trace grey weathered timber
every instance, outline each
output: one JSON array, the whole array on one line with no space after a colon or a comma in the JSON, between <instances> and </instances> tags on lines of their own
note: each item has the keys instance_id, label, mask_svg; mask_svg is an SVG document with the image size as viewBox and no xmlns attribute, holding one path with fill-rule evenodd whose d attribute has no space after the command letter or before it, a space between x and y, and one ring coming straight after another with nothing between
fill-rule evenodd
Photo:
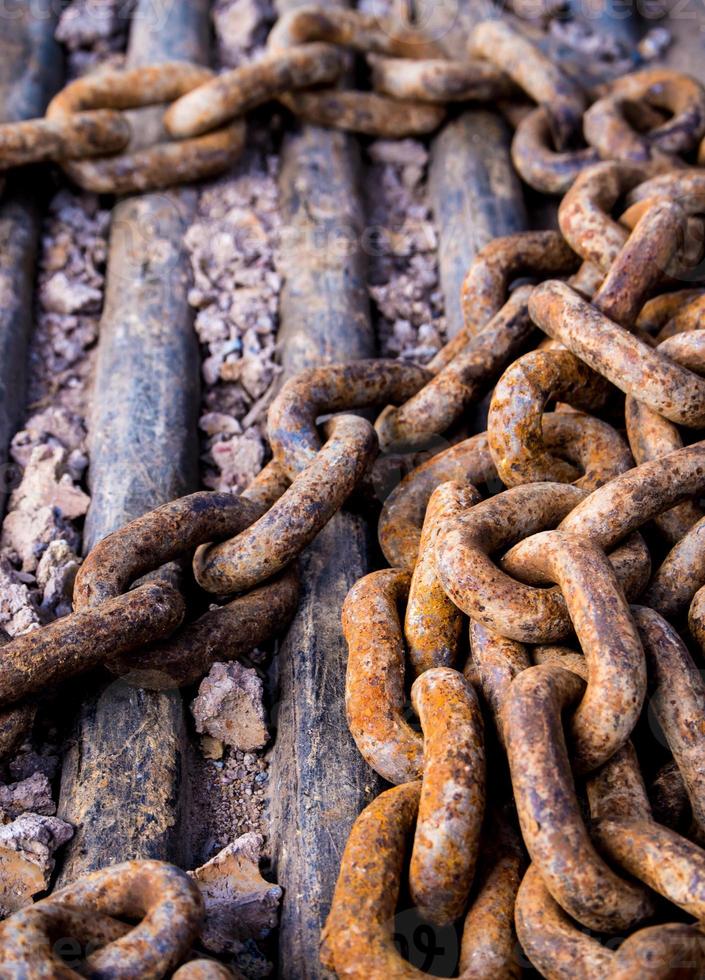
<instances>
[{"instance_id":1,"label":"grey weathered timber","mask_svg":"<svg viewBox=\"0 0 705 980\"><path fill-rule=\"evenodd\" d=\"M368 531L360 517L341 511L331 521L301 558L302 591L299 610L279 651L279 703L271 775L271 820L274 873L284 892L279 941L279 974L292 980L314 980L328 975L319 962L320 931L327 915L345 843L355 817L379 791L379 781L359 755L347 728L344 706L344 682L347 651L340 623L341 607L349 587L368 570ZM370 324L361 239L364 221L358 188L358 147L351 135L304 125L285 141L280 187L284 236L285 279L281 301L281 359L287 376L314 365L374 355L374 340ZM280 13L294 5L280 2Z\"/></svg>"},{"instance_id":2,"label":"grey weathered timber","mask_svg":"<svg viewBox=\"0 0 705 980\"><path fill-rule=\"evenodd\" d=\"M130 197L115 205L112 219L105 306L101 322L93 405L89 426L91 507L86 521L85 550L111 531L148 510L197 487L198 350L187 300L189 265L182 238L195 213L197 193L193 188ZM182 702L178 692L148 692L115 681L82 706L77 733L64 764L59 813L77 828L67 852L60 879L63 884L94 868L134 857L177 858L184 729ZM128 55L130 66L176 58L208 63L208 0L172 0L166 6L156 0L139 0L134 16Z\"/></svg>"},{"instance_id":3,"label":"grey weathered timber","mask_svg":"<svg viewBox=\"0 0 705 980\"><path fill-rule=\"evenodd\" d=\"M12 176L5 189L0 191L0 512L4 510L6 494L11 484L11 470L7 469L7 453L10 440L21 424L24 417L27 350L33 319L33 295L41 216L41 178L36 171ZM15 4L5 12L0 33L0 122L11 122L40 115L61 82L62 62L60 50L53 37L56 24L56 5L49 5L41 17L33 17L29 6Z\"/></svg>"},{"instance_id":4,"label":"grey weathered timber","mask_svg":"<svg viewBox=\"0 0 705 980\"><path fill-rule=\"evenodd\" d=\"M431 204L437 226L440 281L444 299L448 337L454 336L462 327L461 286L469 265L475 254L494 237L515 233L528 227L521 185L510 160L510 130L498 113L482 108L472 108L461 113L446 123L432 143L429 166L429 187ZM438 3L434 0L416 0L415 6L421 23L446 49L450 56L465 58L465 43L472 26L488 15L488 5L481 0L462 0L458 3Z\"/></svg>"}]
</instances>

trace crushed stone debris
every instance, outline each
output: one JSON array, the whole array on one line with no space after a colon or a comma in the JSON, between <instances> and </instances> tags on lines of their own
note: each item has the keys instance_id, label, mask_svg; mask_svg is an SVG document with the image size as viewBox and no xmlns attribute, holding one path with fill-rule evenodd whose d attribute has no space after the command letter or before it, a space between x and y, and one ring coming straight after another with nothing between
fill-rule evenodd
<instances>
[{"instance_id":1,"label":"crushed stone debris","mask_svg":"<svg viewBox=\"0 0 705 980\"><path fill-rule=\"evenodd\" d=\"M241 491L263 467L267 452L265 429L267 407L275 394L279 368L274 359L281 277L276 269L275 250L280 224L276 178L277 160L272 153L254 151L232 173L210 184L201 193L197 220L185 234L195 281L188 300L196 310L195 327L204 352L202 367L204 390L200 423L204 468L202 483L211 489Z\"/></svg>"},{"instance_id":2,"label":"crushed stone debris","mask_svg":"<svg viewBox=\"0 0 705 980\"><path fill-rule=\"evenodd\" d=\"M265 716L263 683L256 670L234 661L229 663L214 663L208 674L200 683L197 696L190 705L197 732L207 734L234 749L249 752L263 748L270 739Z\"/></svg>"},{"instance_id":3,"label":"crushed stone debris","mask_svg":"<svg viewBox=\"0 0 705 980\"><path fill-rule=\"evenodd\" d=\"M30 904L34 895L47 889L55 864L54 853L73 836L74 831L71 825L57 817L25 812L9 823L0 826L0 917L4 917Z\"/></svg>"},{"instance_id":4,"label":"crushed stone debris","mask_svg":"<svg viewBox=\"0 0 705 980\"><path fill-rule=\"evenodd\" d=\"M68 77L76 77L100 67L121 67L124 62L124 53L131 19L135 11L136 0L73 0L65 8L60 17L55 36L65 47L68 53ZM155 18L154 28L159 29L159 21L168 15L168 5L154 4L149 15Z\"/></svg>"},{"instance_id":5,"label":"crushed stone debris","mask_svg":"<svg viewBox=\"0 0 705 980\"><path fill-rule=\"evenodd\" d=\"M32 776L15 783L6 784L0 783L0 820L3 824L11 821L23 814L29 812L42 815L54 815L56 811L56 805L52 797L50 781L45 774L36 771Z\"/></svg>"},{"instance_id":6,"label":"crushed stone debris","mask_svg":"<svg viewBox=\"0 0 705 980\"><path fill-rule=\"evenodd\" d=\"M212 16L214 24L219 62L223 68L232 68L252 59L266 39L270 27L276 18L274 6L269 0L216 0L213 7Z\"/></svg>"},{"instance_id":7,"label":"crushed stone debris","mask_svg":"<svg viewBox=\"0 0 705 980\"><path fill-rule=\"evenodd\" d=\"M18 753L10 762L8 767L10 775L14 780L19 781L29 778L38 773L45 775L50 781L55 778L59 769L59 757L56 753L55 745L45 745L36 750L29 744L25 744Z\"/></svg>"},{"instance_id":8,"label":"crushed stone debris","mask_svg":"<svg viewBox=\"0 0 705 980\"><path fill-rule=\"evenodd\" d=\"M364 183L368 222L373 234L368 236L368 281L376 322L380 355L426 363L446 341L443 300L439 282L436 235L429 202L426 179L428 152L423 143L410 139L400 141L376 140L368 147L369 165Z\"/></svg>"},{"instance_id":9,"label":"crushed stone debris","mask_svg":"<svg viewBox=\"0 0 705 980\"><path fill-rule=\"evenodd\" d=\"M99 206L98 197L62 189L52 198L42 232L35 327L30 345L28 413L22 429L16 433L9 448L13 465L11 493L0 537L0 624L13 637L68 613L73 582L80 560L80 529L90 501L84 484L88 463L86 418L88 413L89 387L102 304L110 211Z\"/></svg>"},{"instance_id":10,"label":"crushed stone debris","mask_svg":"<svg viewBox=\"0 0 705 980\"><path fill-rule=\"evenodd\" d=\"M262 858L263 837L256 833L247 833L226 846L205 864L189 874L197 881L205 902L206 916L201 940L208 951L219 953L242 953L246 940L262 940L276 927L282 892L281 887L265 880L259 871Z\"/></svg>"}]
</instances>

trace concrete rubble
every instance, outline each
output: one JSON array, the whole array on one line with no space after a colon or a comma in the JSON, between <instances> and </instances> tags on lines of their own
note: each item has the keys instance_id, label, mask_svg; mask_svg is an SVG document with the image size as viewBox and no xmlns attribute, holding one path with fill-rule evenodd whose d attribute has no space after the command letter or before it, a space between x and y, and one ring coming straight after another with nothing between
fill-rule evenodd
<instances>
[{"instance_id":1,"label":"concrete rubble","mask_svg":"<svg viewBox=\"0 0 705 980\"><path fill-rule=\"evenodd\" d=\"M427 194L426 173L428 154L422 142L410 139L398 141L377 140L368 147L370 162L365 184L368 221L373 232L368 247L368 274L369 290L376 316L379 345L382 356L403 358L423 363L429 360L444 342L443 300L438 277L437 240Z\"/></svg>"},{"instance_id":2,"label":"concrete rubble","mask_svg":"<svg viewBox=\"0 0 705 980\"><path fill-rule=\"evenodd\" d=\"M228 845L205 864L189 874L197 881L205 902L206 910L205 926L202 935L202 942L209 951L216 953L241 953L247 940L264 939L277 924L279 907L282 895L281 887L265 880L260 873L263 839L258 833L247 833Z\"/></svg>"},{"instance_id":3,"label":"concrete rubble","mask_svg":"<svg viewBox=\"0 0 705 980\"><path fill-rule=\"evenodd\" d=\"M215 663L199 686L198 694L190 706L198 733L205 733L231 747L244 752L250 752L263 748L269 739L263 699L263 683L256 671L235 661L230 663Z\"/></svg>"},{"instance_id":4,"label":"concrete rubble","mask_svg":"<svg viewBox=\"0 0 705 980\"><path fill-rule=\"evenodd\" d=\"M54 867L54 853L74 835L72 826L56 817L27 812L20 815L15 820L0 827L0 917L4 917L30 904L34 896L47 889Z\"/></svg>"},{"instance_id":5,"label":"concrete rubble","mask_svg":"<svg viewBox=\"0 0 705 980\"><path fill-rule=\"evenodd\" d=\"M265 425L267 408L274 394L279 369L274 360L278 302L281 279L275 267L275 245L280 225L277 207L276 164L273 157L256 153L249 155L236 172L213 183L201 193L198 219L188 230L185 240L190 252L194 283L188 299L197 311L195 325L204 353L202 372L205 389L200 427L203 433L205 473L202 482L214 489L242 490L263 466L266 452Z\"/></svg>"},{"instance_id":6,"label":"concrete rubble","mask_svg":"<svg viewBox=\"0 0 705 980\"><path fill-rule=\"evenodd\" d=\"M25 813L29 812L42 815L54 815L56 811L56 805L52 797L50 780L45 775L37 771L31 776L18 782L7 784L0 783L0 819L3 823L7 823Z\"/></svg>"}]
</instances>

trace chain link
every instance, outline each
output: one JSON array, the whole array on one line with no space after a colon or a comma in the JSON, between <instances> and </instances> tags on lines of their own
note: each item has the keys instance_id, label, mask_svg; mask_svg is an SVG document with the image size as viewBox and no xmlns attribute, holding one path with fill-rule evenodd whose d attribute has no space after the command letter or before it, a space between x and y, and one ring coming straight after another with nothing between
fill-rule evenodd
<instances>
[{"instance_id":1,"label":"chain link","mask_svg":"<svg viewBox=\"0 0 705 980\"><path fill-rule=\"evenodd\" d=\"M120 193L197 179L229 167L246 145L244 114L272 98L307 120L380 136L433 131L451 102L503 100L516 124L512 158L527 184L560 195L559 230L527 232L495 240L476 255L463 284L464 328L425 366L380 360L324 366L286 382L267 417L273 460L240 496L205 491L166 504L105 538L87 557L76 579L73 614L4 645L0 668L0 738L4 751L27 729L42 691L99 664L145 688L194 683L216 659L234 658L281 632L295 612L299 592L295 559L388 455L429 453L382 502L379 541L389 565L354 584L341 611L347 647L346 712L351 735L368 764L391 785L358 817L348 841L323 938L322 961L339 976L361 980L425 977L394 945L399 896L406 895L432 929L461 928L458 975L467 980L521 975L517 938L534 967L548 978L702 975L705 959L704 743L705 686L690 647L705 649L705 441L704 289L691 286L701 278L705 176L694 164L705 129L705 92L697 81L664 69L638 72L588 93L505 21L480 23L468 40L468 60L451 61L422 33L352 11L303 7L278 20L262 59L221 75L185 62L96 75L72 83L51 102L46 118L0 127L1 167L55 159L80 186ZM59 928L101 945L86 961L87 975L108 975L118 961L141 976L162 976L183 963L200 928L203 907L191 880L170 866L141 861L92 875L0 923L3 962L75 976L51 958L50 939ZM196 582L219 604L195 620L163 565L191 561ZM126 109L163 105L166 140L132 148ZM369 58L373 92L347 90L347 48ZM466 413L492 389L486 432L467 435ZM219 965L193 960L177 969L177 977L227 976ZM679 806L652 808L650 797L667 782ZM678 808L692 818L691 828L676 823ZM378 410L375 424L355 412Z\"/></svg>"}]
</instances>

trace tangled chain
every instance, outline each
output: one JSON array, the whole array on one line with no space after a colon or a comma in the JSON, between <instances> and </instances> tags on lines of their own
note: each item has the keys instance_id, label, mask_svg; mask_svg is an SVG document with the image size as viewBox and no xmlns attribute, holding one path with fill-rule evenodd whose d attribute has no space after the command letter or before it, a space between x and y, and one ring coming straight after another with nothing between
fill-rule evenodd
<instances>
[{"instance_id":1,"label":"tangled chain","mask_svg":"<svg viewBox=\"0 0 705 980\"><path fill-rule=\"evenodd\" d=\"M246 146L246 113L274 99L304 121L387 138L427 134L437 129L446 115L446 105L464 102L487 102L499 106L516 128L512 146L513 163L526 182L544 193L565 193L579 173L603 159L637 163L651 176L667 172L698 153L698 146L705 133L705 91L691 77L664 69L643 70L586 92L516 29L500 19L479 23L467 40L467 60L453 60L419 30L355 11L303 6L280 17L269 36L266 52L257 60L217 76L208 68L185 62L162 63L134 69L105 71L70 82L51 102L44 118L0 125L0 171L38 161L56 160L77 185L92 192L121 194L164 187L210 176L230 168ZM163 119L164 140L147 147L131 147L131 129L125 110L159 104L167 106ZM367 59L372 91L345 89L350 51ZM705 159L704 143L699 148L699 163Z\"/></svg>"},{"instance_id":2,"label":"tangled chain","mask_svg":"<svg viewBox=\"0 0 705 980\"><path fill-rule=\"evenodd\" d=\"M704 254L705 172L692 164L705 128L705 91L690 78L658 70L627 76L600 92L586 93L502 21L481 23L469 40L472 62L451 62L415 30L401 31L355 12L301 8L276 24L265 59L217 77L185 63L93 76L68 85L41 120L0 127L0 157L7 166L55 158L82 187L120 192L194 179L228 165L245 144L243 112L273 97L307 120L387 135L426 132L440 124L444 101L509 99L519 120L512 150L517 169L534 187L562 194L558 231L527 232L497 239L478 253L463 283L464 328L424 367L381 359L315 368L287 382L267 418L273 459L242 496L202 491L164 505L106 537L90 553L77 576L72 615L5 644L0 662L0 751L8 752L27 728L42 690L100 664L144 687L181 686L197 680L216 659L231 659L282 630L297 608L295 559L357 487L370 482L389 458L418 462L383 502L379 541L390 567L360 579L346 598L342 620L349 650L345 701L350 732L368 764L392 785L359 816L346 848L323 942L323 962L342 979L405 980L429 975L403 958L393 939L401 890L428 924L462 930L458 974L465 980L519 976L518 941L532 965L548 978L701 976L705 967L705 731L705 686L692 651L705 647L705 443L696 441L705 424L705 289L694 287ZM188 878L167 864L141 862L94 874L0 924L3 958L56 977L80 975L50 960L52 935L74 931L93 946L80 976L164 976L183 962L200 927L201 903ZM168 142L122 153L130 135L122 109L165 101ZM198 586L225 601L184 626L185 602L173 580L157 571L173 560L189 560ZM345 69L342 46L368 55L374 93L329 88ZM492 391L486 432L470 435L464 426L467 410ZM175 977L226 976L221 966L190 962ZM374 426L352 410L382 408ZM517 109L527 94L539 107Z\"/></svg>"}]
</instances>

